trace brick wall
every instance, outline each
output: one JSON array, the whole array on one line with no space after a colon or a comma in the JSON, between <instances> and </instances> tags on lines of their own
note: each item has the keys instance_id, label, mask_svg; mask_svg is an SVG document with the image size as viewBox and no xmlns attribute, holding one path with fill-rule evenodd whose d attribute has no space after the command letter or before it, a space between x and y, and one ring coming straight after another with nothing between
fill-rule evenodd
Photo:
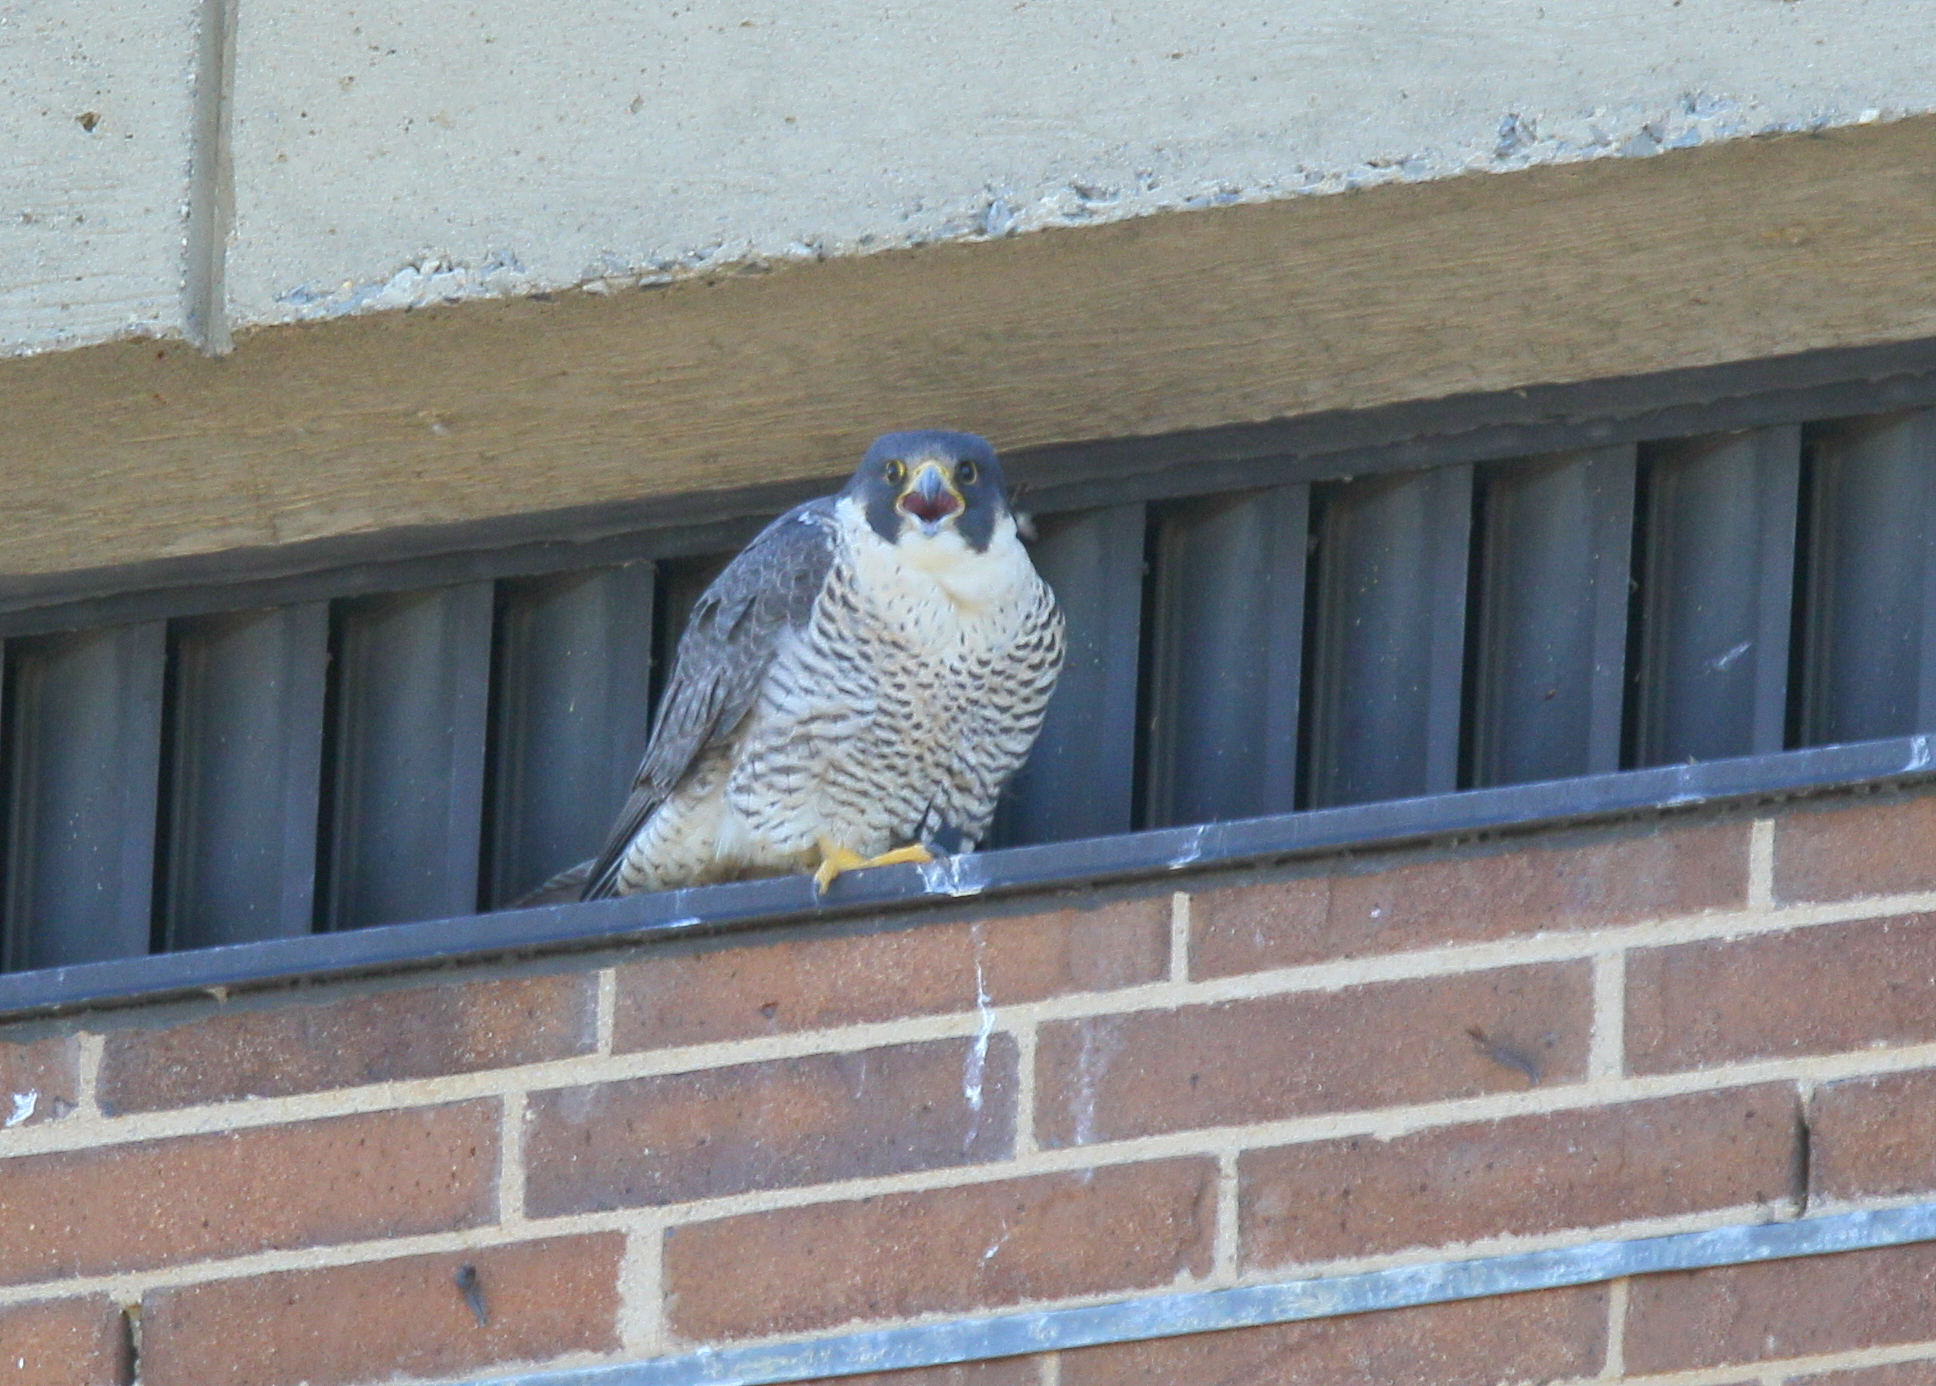
<instances>
[{"instance_id":1,"label":"brick wall","mask_svg":"<svg viewBox=\"0 0 1936 1386\"><path fill-rule=\"evenodd\" d=\"M82 1386L139 1378L152 1386L313 1386L506 1374L1045 1304L1080 1303L1921 1201L1936 1184L1936 796L1859 798L1303 865L1248 876L1175 877L1143 888L580 957L224 998L9 1027L0 1041L0 1383ZM1936 1247L1926 1245L1687 1273L866 1378L875 1386L1113 1386L1117 1383L1621 1381L1700 1386L1895 1386L1936 1381Z\"/></svg>"}]
</instances>

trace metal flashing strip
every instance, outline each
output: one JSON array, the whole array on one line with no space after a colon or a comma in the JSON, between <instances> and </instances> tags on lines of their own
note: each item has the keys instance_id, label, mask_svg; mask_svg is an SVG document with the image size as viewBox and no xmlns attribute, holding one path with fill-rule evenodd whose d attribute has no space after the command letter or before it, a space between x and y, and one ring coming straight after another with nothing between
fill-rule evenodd
<instances>
[{"instance_id":1,"label":"metal flashing strip","mask_svg":"<svg viewBox=\"0 0 1936 1386\"><path fill-rule=\"evenodd\" d=\"M630 897L293 937L0 974L0 1018L18 1018L179 996L503 957L565 952L812 920L905 912L971 897L998 897L1169 877L1176 872L1242 867L1402 844L1513 833L1733 802L1745 803L1936 778L1936 734L1907 737L1387 801L992 851L844 876L821 898L803 875L661 892Z\"/></svg>"},{"instance_id":2,"label":"metal flashing strip","mask_svg":"<svg viewBox=\"0 0 1936 1386\"><path fill-rule=\"evenodd\" d=\"M1715 1268L1936 1241L1936 1202L1912 1206L1627 1240L1604 1241L1553 1250L1403 1266L1358 1274L1141 1298L1106 1304L954 1320L812 1340L692 1352L653 1360L479 1380L473 1386L765 1386L1254 1327L1609 1281L1628 1276Z\"/></svg>"}]
</instances>

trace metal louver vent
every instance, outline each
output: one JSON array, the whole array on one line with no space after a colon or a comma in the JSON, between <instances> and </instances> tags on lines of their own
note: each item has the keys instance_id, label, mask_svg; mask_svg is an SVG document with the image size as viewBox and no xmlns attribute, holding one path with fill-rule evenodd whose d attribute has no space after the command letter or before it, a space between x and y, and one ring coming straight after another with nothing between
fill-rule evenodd
<instances>
[{"instance_id":1,"label":"metal louver vent","mask_svg":"<svg viewBox=\"0 0 1936 1386\"><path fill-rule=\"evenodd\" d=\"M1038 490L1036 559L1069 613L1072 653L1040 744L999 816L997 845L1040 842L1758 753L1936 728L1936 410L1713 431L1601 439L1583 425L1569 447L1527 455L1422 455L1417 447L1325 457L1268 452L1166 468L1157 483L1127 483L1101 504L1093 480ZM65 607L7 615L0 809L4 814L4 965L17 970L475 912L500 905L596 848L643 748L652 698L689 602L757 516L728 528L648 531L604 545L586 567L510 549L381 590L362 575L340 592L195 589L130 605L136 616L75 629Z\"/></svg>"}]
</instances>

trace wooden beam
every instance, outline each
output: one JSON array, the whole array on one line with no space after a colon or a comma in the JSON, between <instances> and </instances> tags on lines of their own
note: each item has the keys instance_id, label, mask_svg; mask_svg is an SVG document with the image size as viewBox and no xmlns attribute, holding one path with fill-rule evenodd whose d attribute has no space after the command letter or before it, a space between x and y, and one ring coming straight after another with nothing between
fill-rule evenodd
<instances>
[{"instance_id":1,"label":"wooden beam","mask_svg":"<svg viewBox=\"0 0 1936 1386\"><path fill-rule=\"evenodd\" d=\"M880 428L933 424L978 429L1006 448L1181 430L1936 336L1936 117L1673 153L1154 217L1110 225L732 275L647 291L475 304L252 331L228 359L208 360L177 342L135 341L0 362L0 575L43 574L273 544L842 474Z\"/></svg>"}]
</instances>

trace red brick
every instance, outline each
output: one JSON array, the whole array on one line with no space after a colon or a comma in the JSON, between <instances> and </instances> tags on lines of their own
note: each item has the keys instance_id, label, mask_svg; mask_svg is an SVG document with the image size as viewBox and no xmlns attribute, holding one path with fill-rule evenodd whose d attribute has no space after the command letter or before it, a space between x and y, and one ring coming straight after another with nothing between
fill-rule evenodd
<instances>
[{"instance_id":1,"label":"red brick","mask_svg":"<svg viewBox=\"0 0 1936 1386\"><path fill-rule=\"evenodd\" d=\"M1929 1386L1936 1381L1936 1357L1863 1368L1837 1370L1809 1376L1793 1375L1784 1378L1788 1386Z\"/></svg>"},{"instance_id":2,"label":"red brick","mask_svg":"<svg viewBox=\"0 0 1936 1386\"><path fill-rule=\"evenodd\" d=\"M499 1110L497 1103L480 1101L0 1160L0 1283L21 1283L74 1275L118 1272L270 1250L440 1231L486 1223L494 1216Z\"/></svg>"},{"instance_id":3,"label":"red brick","mask_svg":"<svg viewBox=\"0 0 1936 1386\"><path fill-rule=\"evenodd\" d=\"M1541 932L1602 927L1745 904L1747 886L1748 824L1721 823L1656 829L1643 835L1552 845L1513 844L1385 869L1337 873L1207 891L1192 898L1191 974L1205 977Z\"/></svg>"},{"instance_id":4,"label":"red brick","mask_svg":"<svg viewBox=\"0 0 1936 1386\"><path fill-rule=\"evenodd\" d=\"M1929 1307L1936 1290L1936 1245L1923 1244L1637 1278L1632 1282L1626 1323L1625 1360L1629 1372L1667 1372L1783 1359L1928 1340L1936 1329Z\"/></svg>"},{"instance_id":5,"label":"red brick","mask_svg":"<svg viewBox=\"0 0 1936 1386\"><path fill-rule=\"evenodd\" d=\"M142 1386L334 1386L404 1377L446 1377L509 1362L543 1361L573 1352L617 1351L618 1276L624 1238L607 1233L311 1270L288 1271L150 1292L143 1303ZM461 1267L471 1266L487 1321L480 1324L458 1283Z\"/></svg>"},{"instance_id":6,"label":"red brick","mask_svg":"<svg viewBox=\"0 0 1936 1386\"><path fill-rule=\"evenodd\" d=\"M1041 1360L1031 1357L1021 1357L928 1368L821 1379L799 1383L798 1386L1041 1386Z\"/></svg>"},{"instance_id":7,"label":"red brick","mask_svg":"<svg viewBox=\"0 0 1936 1386\"><path fill-rule=\"evenodd\" d=\"M124 1386L133 1379L128 1326L120 1308L104 1297L95 1297L35 1302L0 1308L0 1382L8 1386Z\"/></svg>"},{"instance_id":8,"label":"red brick","mask_svg":"<svg viewBox=\"0 0 1936 1386\"><path fill-rule=\"evenodd\" d=\"M1606 1292L1604 1286L1590 1286L1073 1350L1061 1355L1061 1386L1339 1386L1493 1386L1497 1383L1583 1378L1597 1373L1605 1354Z\"/></svg>"},{"instance_id":9,"label":"red brick","mask_svg":"<svg viewBox=\"0 0 1936 1386\"><path fill-rule=\"evenodd\" d=\"M1170 897L1165 894L1103 905L968 922L918 923L902 929L864 935L807 937L762 944L738 941L706 951L655 955L619 967L615 1046L623 1052L975 1009L979 993L998 1005L1069 993L1109 990L1167 977Z\"/></svg>"},{"instance_id":10,"label":"red brick","mask_svg":"<svg viewBox=\"0 0 1936 1386\"><path fill-rule=\"evenodd\" d=\"M1405 1248L1590 1227L1785 1199L1793 1193L1799 1171L1795 1091L1784 1085L1770 1085L1426 1130L1385 1142L1363 1136L1248 1152L1240 1158L1240 1211L1245 1264L1251 1269L1373 1254Z\"/></svg>"},{"instance_id":11,"label":"red brick","mask_svg":"<svg viewBox=\"0 0 1936 1386\"><path fill-rule=\"evenodd\" d=\"M668 1321L677 1334L700 1341L822 1329L854 1320L897 1319L930 1312L954 1312L1081 1295L1148 1289L1208 1270L1215 1228L1216 1166L1208 1159L1180 1159L799 1207L675 1227L667 1232L664 1273Z\"/></svg>"},{"instance_id":12,"label":"red brick","mask_svg":"<svg viewBox=\"0 0 1936 1386\"><path fill-rule=\"evenodd\" d=\"M0 1038L0 1130L57 1120L73 1112L78 1102L78 1036L48 1036L33 1041Z\"/></svg>"},{"instance_id":13,"label":"red brick","mask_svg":"<svg viewBox=\"0 0 1936 1386\"><path fill-rule=\"evenodd\" d=\"M1628 960L1626 1034L1628 1063L1632 1072L1655 1073L1755 1059L1786 1057L1936 1040L1936 915L1909 915L1880 920L1818 926L1734 940L1711 940L1631 953Z\"/></svg>"},{"instance_id":14,"label":"red brick","mask_svg":"<svg viewBox=\"0 0 1936 1386\"><path fill-rule=\"evenodd\" d=\"M1809 1106L1811 1196L1832 1199L1891 1197L1936 1191L1936 1071L1921 1071L1860 1078L1825 1085L1816 1091Z\"/></svg>"},{"instance_id":15,"label":"red brick","mask_svg":"<svg viewBox=\"0 0 1936 1386\"><path fill-rule=\"evenodd\" d=\"M1590 975L1585 963L1506 968L1481 973L1056 1022L1041 1026L1038 1055L1038 1139L1046 1146L1067 1146L1200 1127L1250 1123L1307 1114L1457 1098L1528 1087L1528 1066L1544 1084L1580 1078L1590 1036Z\"/></svg>"},{"instance_id":16,"label":"red brick","mask_svg":"<svg viewBox=\"0 0 1936 1386\"><path fill-rule=\"evenodd\" d=\"M230 1009L164 1028L130 1029L106 1036L98 1097L104 1113L126 1113L248 1097L296 1094L380 1082L516 1066L591 1052L596 1040L596 980L592 974L469 981L304 1001L279 998L263 1009Z\"/></svg>"},{"instance_id":17,"label":"red brick","mask_svg":"<svg viewBox=\"0 0 1936 1386\"><path fill-rule=\"evenodd\" d=\"M548 1091L532 1096L526 1129L527 1209L536 1217L680 1202L746 1191L973 1163L1005 1157L1014 1149L1016 1052L1013 1038L1002 1033L983 1046L961 1039L781 1060Z\"/></svg>"},{"instance_id":18,"label":"red brick","mask_svg":"<svg viewBox=\"0 0 1936 1386\"><path fill-rule=\"evenodd\" d=\"M1774 894L1782 902L1829 901L1936 889L1936 794L1917 797L1869 800L1825 810L1795 809L1774 820Z\"/></svg>"}]
</instances>

